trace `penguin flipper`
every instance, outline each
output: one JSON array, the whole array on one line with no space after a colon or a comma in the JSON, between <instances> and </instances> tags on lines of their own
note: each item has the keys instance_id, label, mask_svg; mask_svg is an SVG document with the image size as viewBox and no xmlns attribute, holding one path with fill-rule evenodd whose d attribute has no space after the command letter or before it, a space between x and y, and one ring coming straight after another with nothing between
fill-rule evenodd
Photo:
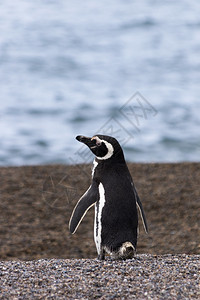
<instances>
[{"instance_id":1,"label":"penguin flipper","mask_svg":"<svg viewBox=\"0 0 200 300\"><path fill-rule=\"evenodd\" d=\"M137 206L139 209L143 224L144 228L146 233L148 233L148 228L146 219L143 208L142 204L136 190L135 189L136 198L136 202Z\"/></svg>"},{"instance_id":2,"label":"penguin flipper","mask_svg":"<svg viewBox=\"0 0 200 300\"><path fill-rule=\"evenodd\" d=\"M76 205L72 213L69 223L69 227L70 233L74 234L76 231L78 227L88 210L95 204L98 199L98 187L96 183L96 182L93 181L93 182L86 192L83 195L79 200Z\"/></svg>"}]
</instances>

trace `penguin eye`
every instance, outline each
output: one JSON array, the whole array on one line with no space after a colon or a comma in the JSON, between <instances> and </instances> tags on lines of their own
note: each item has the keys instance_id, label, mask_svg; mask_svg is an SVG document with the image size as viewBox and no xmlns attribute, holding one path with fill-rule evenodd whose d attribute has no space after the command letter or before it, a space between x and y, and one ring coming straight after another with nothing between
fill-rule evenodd
<instances>
[{"instance_id":1,"label":"penguin eye","mask_svg":"<svg viewBox=\"0 0 200 300\"><path fill-rule=\"evenodd\" d=\"M102 143L101 140L100 140L96 137L95 139L93 136L92 140L94 140L96 144L96 146L101 146Z\"/></svg>"},{"instance_id":2,"label":"penguin eye","mask_svg":"<svg viewBox=\"0 0 200 300\"><path fill-rule=\"evenodd\" d=\"M97 138L92 138L91 141L92 141L96 144L92 146L89 148L94 149L98 147L101 146L102 142L101 144L101 140L100 142Z\"/></svg>"}]
</instances>

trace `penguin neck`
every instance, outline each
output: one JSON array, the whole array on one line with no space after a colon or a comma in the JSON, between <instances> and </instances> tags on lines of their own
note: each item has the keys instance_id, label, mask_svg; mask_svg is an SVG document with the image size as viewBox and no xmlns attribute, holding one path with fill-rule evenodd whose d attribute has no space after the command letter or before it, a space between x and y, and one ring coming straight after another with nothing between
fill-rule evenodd
<instances>
[{"instance_id":1,"label":"penguin neck","mask_svg":"<svg viewBox=\"0 0 200 300\"><path fill-rule=\"evenodd\" d=\"M127 165L126 164L123 152L121 151L121 152L117 154L119 155L114 155L111 157L107 159L98 159L96 156L95 159L96 163L98 163L98 165L102 165L103 166L111 164L123 164Z\"/></svg>"}]
</instances>

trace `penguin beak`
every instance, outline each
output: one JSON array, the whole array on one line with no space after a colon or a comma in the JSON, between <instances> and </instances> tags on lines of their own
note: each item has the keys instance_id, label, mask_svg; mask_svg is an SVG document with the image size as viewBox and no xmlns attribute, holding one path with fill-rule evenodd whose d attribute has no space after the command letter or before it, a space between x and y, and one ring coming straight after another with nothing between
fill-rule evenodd
<instances>
[{"instance_id":1,"label":"penguin beak","mask_svg":"<svg viewBox=\"0 0 200 300\"><path fill-rule=\"evenodd\" d=\"M96 140L92 138L83 136L81 135L77 136L76 139L80 142L84 143L85 144L90 148L96 147Z\"/></svg>"},{"instance_id":2,"label":"penguin beak","mask_svg":"<svg viewBox=\"0 0 200 300\"><path fill-rule=\"evenodd\" d=\"M91 138L80 135L75 137L77 138L76 139L81 142L85 143L89 141L90 139L91 141Z\"/></svg>"}]
</instances>

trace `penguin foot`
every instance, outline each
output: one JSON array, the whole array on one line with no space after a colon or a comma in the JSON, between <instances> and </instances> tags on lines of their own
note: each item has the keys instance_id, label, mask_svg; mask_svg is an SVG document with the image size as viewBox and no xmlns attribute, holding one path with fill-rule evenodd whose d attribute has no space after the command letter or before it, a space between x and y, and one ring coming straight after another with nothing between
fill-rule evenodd
<instances>
[{"instance_id":1,"label":"penguin foot","mask_svg":"<svg viewBox=\"0 0 200 300\"><path fill-rule=\"evenodd\" d=\"M103 249L101 249L99 256L98 254L98 259L101 260L105 260L105 250Z\"/></svg>"},{"instance_id":2,"label":"penguin foot","mask_svg":"<svg viewBox=\"0 0 200 300\"><path fill-rule=\"evenodd\" d=\"M118 250L110 253L111 254L111 258L115 260L121 260L132 259L134 257L135 253L136 253L135 248L132 244L131 242L126 242L122 244L120 248L116 249Z\"/></svg>"}]
</instances>

